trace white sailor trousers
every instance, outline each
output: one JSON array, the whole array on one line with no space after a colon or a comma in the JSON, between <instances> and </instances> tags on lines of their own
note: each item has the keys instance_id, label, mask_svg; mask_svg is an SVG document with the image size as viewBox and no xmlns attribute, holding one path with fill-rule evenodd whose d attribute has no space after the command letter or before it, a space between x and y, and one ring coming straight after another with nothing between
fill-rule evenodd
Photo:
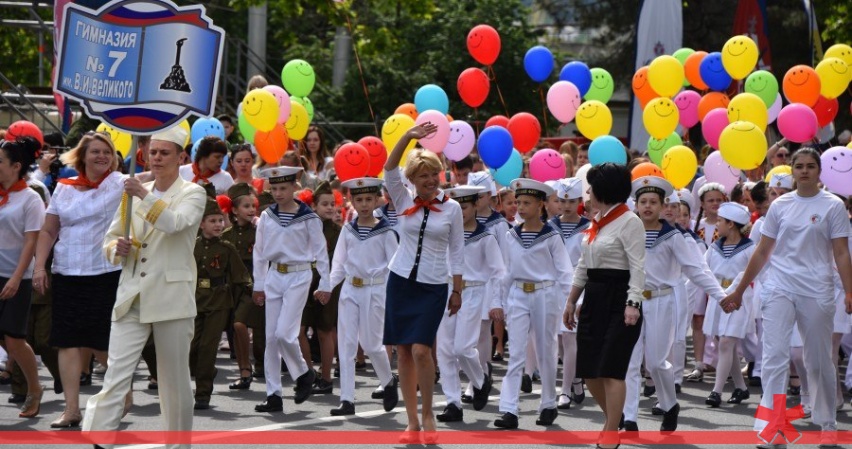
<instances>
[{"instance_id":1,"label":"white sailor trousers","mask_svg":"<svg viewBox=\"0 0 852 449\"><path fill-rule=\"evenodd\" d=\"M308 371L308 367L302 355L298 340L303 310L306 303L312 278L312 270L307 270L290 273L281 273L271 268L267 275L265 286L266 347L264 357L264 366L267 395L282 395L280 361L283 357L293 381Z\"/></svg>"},{"instance_id":2,"label":"white sailor trousers","mask_svg":"<svg viewBox=\"0 0 852 449\"><path fill-rule=\"evenodd\" d=\"M481 388L484 378L484 372L479 359L479 352L477 348L481 327L481 312L486 286L465 287L462 291L462 306L455 315L449 317L449 311L445 311L437 332L437 357L438 365L441 375L441 385L448 404L452 403L461 408L461 385L459 373L460 369L464 371L474 387Z\"/></svg>"}]
</instances>

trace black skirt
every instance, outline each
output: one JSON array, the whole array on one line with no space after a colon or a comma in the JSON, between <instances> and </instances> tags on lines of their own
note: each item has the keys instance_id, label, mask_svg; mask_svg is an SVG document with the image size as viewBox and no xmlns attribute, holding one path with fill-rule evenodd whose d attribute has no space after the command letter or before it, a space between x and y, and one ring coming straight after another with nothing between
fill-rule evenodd
<instances>
[{"instance_id":1,"label":"black skirt","mask_svg":"<svg viewBox=\"0 0 852 449\"><path fill-rule=\"evenodd\" d=\"M448 284L426 284L404 278L390 271L387 284L383 345L394 345L422 344L432 347L435 341L438 329L447 305L449 288Z\"/></svg>"},{"instance_id":2,"label":"black skirt","mask_svg":"<svg viewBox=\"0 0 852 449\"><path fill-rule=\"evenodd\" d=\"M642 324L641 316L635 325L629 326L624 323L624 314L626 306L628 283L630 275L628 270L602 269L589 269L583 304L580 311L577 330L577 377L586 379L603 378L625 379L626 373L635 343L638 341Z\"/></svg>"},{"instance_id":3,"label":"black skirt","mask_svg":"<svg viewBox=\"0 0 852 449\"><path fill-rule=\"evenodd\" d=\"M112 311L116 300L116 296L121 270L98 275L88 276L66 276L53 273L53 308L51 335L49 341L51 346L62 348L84 347L104 351L108 349Z\"/></svg>"},{"instance_id":4,"label":"black skirt","mask_svg":"<svg viewBox=\"0 0 852 449\"><path fill-rule=\"evenodd\" d=\"M5 336L22 339L26 338L28 318L33 292L31 279L22 279L19 284L18 290L14 296L5 300L0 301L0 337ZM9 278L0 277L0 290L5 286Z\"/></svg>"}]
</instances>

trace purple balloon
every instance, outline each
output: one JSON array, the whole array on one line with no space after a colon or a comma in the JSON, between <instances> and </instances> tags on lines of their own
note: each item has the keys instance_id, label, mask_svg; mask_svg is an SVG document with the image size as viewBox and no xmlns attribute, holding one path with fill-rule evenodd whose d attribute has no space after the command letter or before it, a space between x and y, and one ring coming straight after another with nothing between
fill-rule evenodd
<instances>
[{"instance_id":1,"label":"purple balloon","mask_svg":"<svg viewBox=\"0 0 852 449\"><path fill-rule=\"evenodd\" d=\"M568 81L574 84L577 88L583 97L590 89L592 81L592 76L590 68L584 63L580 61L573 61L566 64L562 69L560 73L560 80L564 81Z\"/></svg>"},{"instance_id":2,"label":"purple balloon","mask_svg":"<svg viewBox=\"0 0 852 449\"><path fill-rule=\"evenodd\" d=\"M442 153L449 159L453 161L458 161L469 155L473 148L476 140L476 136L474 130L467 122L460 120L455 120L449 123L450 129L448 141Z\"/></svg>"},{"instance_id":3,"label":"purple balloon","mask_svg":"<svg viewBox=\"0 0 852 449\"><path fill-rule=\"evenodd\" d=\"M768 123L772 123L775 122L782 108L782 100L781 95L782 94L778 93L775 100L768 110Z\"/></svg>"},{"instance_id":4,"label":"purple balloon","mask_svg":"<svg viewBox=\"0 0 852 449\"><path fill-rule=\"evenodd\" d=\"M852 195L852 149L840 146L836 146L825 151L821 157L821 163L822 167L820 179L831 192L847 196Z\"/></svg>"},{"instance_id":5,"label":"purple balloon","mask_svg":"<svg viewBox=\"0 0 852 449\"><path fill-rule=\"evenodd\" d=\"M716 182L725 186L726 191L730 191L736 186L740 179L741 171L730 166L723 158L720 151L713 151L706 159L703 167L705 176L708 182Z\"/></svg>"}]
</instances>

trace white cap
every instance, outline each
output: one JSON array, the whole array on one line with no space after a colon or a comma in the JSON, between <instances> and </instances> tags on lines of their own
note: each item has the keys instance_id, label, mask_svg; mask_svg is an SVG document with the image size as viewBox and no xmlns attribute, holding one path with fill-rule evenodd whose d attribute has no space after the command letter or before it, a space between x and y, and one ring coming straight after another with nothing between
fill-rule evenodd
<instances>
[{"instance_id":1,"label":"white cap","mask_svg":"<svg viewBox=\"0 0 852 449\"><path fill-rule=\"evenodd\" d=\"M571 178L564 178L559 180L555 188L557 197L561 199L566 199L566 200L582 198L583 192L583 187L582 180L573 177Z\"/></svg>"},{"instance_id":2,"label":"white cap","mask_svg":"<svg viewBox=\"0 0 852 449\"><path fill-rule=\"evenodd\" d=\"M694 200L691 194L688 189L682 189L676 190L667 198L667 203L682 203L687 205L690 209L690 212L693 208Z\"/></svg>"},{"instance_id":3,"label":"white cap","mask_svg":"<svg viewBox=\"0 0 852 449\"><path fill-rule=\"evenodd\" d=\"M554 193L553 189L544 183L526 178L517 178L511 181L510 186L515 193L516 196L521 195L531 195L543 200L544 200Z\"/></svg>"},{"instance_id":4,"label":"white cap","mask_svg":"<svg viewBox=\"0 0 852 449\"><path fill-rule=\"evenodd\" d=\"M775 173L770 177L769 187L779 188L783 188L789 190L793 190L793 179L791 174L783 173Z\"/></svg>"},{"instance_id":5,"label":"white cap","mask_svg":"<svg viewBox=\"0 0 852 449\"><path fill-rule=\"evenodd\" d=\"M544 184L553 189L553 193L554 195L557 191L557 187L559 183L558 180L547 180L549 181L544 181Z\"/></svg>"},{"instance_id":6,"label":"white cap","mask_svg":"<svg viewBox=\"0 0 852 449\"><path fill-rule=\"evenodd\" d=\"M268 179L270 184L274 184L288 182L295 182L297 175L304 169L301 167L297 167L282 166L278 167L269 168L259 171L262 178Z\"/></svg>"},{"instance_id":7,"label":"white cap","mask_svg":"<svg viewBox=\"0 0 852 449\"><path fill-rule=\"evenodd\" d=\"M632 181L632 196L637 199L641 195L645 193L657 193L664 199L668 198L672 193L674 189L670 182L657 176L642 176Z\"/></svg>"},{"instance_id":8,"label":"white cap","mask_svg":"<svg viewBox=\"0 0 852 449\"><path fill-rule=\"evenodd\" d=\"M627 206L630 211L635 211L635 201L633 197L631 196L630 198L629 196L625 202L626 207Z\"/></svg>"},{"instance_id":9,"label":"white cap","mask_svg":"<svg viewBox=\"0 0 852 449\"><path fill-rule=\"evenodd\" d=\"M471 203L475 202L479 199L479 195L486 192L486 188L481 186L464 185L444 190L445 193L452 199L460 203Z\"/></svg>"},{"instance_id":10,"label":"white cap","mask_svg":"<svg viewBox=\"0 0 852 449\"><path fill-rule=\"evenodd\" d=\"M358 194L371 193L378 194L381 190L383 182L381 179L375 178L356 178L345 181L341 183L342 187L349 189L349 194L353 196Z\"/></svg>"},{"instance_id":11,"label":"white cap","mask_svg":"<svg viewBox=\"0 0 852 449\"><path fill-rule=\"evenodd\" d=\"M477 172L472 172L468 174L468 180L467 185L476 186L480 186L484 188L486 192L490 192L491 196L497 196L497 191L496 184L493 179L490 173L486 171L479 171Z\"/></svg>"},{"instance_id":12,"label":"white cap","mask_svg":"<svg viewBox=\"0 0 852 449\"><path fill-rule=\"evenodd\" d=\"M742 183L742 189L745 191L751 191L754 187L756 184L756 182L748 181Z\"/></svg>"},{"instance_id":13,"label":"white cap","mask_svg":"<svg viewBox=\"0 0 852 449\"><path fill-rule=\"evenodd\" d=\"M726 219L741 225L749 224L750 220L750 214L747 207L738 203L732 202L725 202L720 205L718 212L718 216Z\"/></svg>"},{"instance_id":14,"label":"white cap","mask_svg":"<svg viewBox=\"0 0 852 449\"><path fill-rule=\"evenodd\" d=\"M187 131L178 125L176 125L166 130L161 131L151 136L151 140L158 140L170 142L176 144L179 148L183 149L188 137Z\"/></svg>"},{"instance_id":15,"label":"white cap","mask_svg":"<svg viewBox=\"0 0 852 449\"><path fill-rule=\"evenodd\" d=\"M706 182L698 191L698 195L700 199L704 194L708 192L713 190L721 192L727 196L727 191L724 185L714 182Z\"/></svg>"}]
</instances>

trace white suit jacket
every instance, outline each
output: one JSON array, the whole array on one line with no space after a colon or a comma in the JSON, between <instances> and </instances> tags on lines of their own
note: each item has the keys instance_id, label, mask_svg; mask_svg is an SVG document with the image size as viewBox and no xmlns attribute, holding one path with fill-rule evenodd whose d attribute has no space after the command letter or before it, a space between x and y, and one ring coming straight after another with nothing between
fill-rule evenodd
<instances>
[{"instance_id":1,"label":"white suit jacket","mask_svg":"<svg viewBox=\"0 0 852 449\"><path fill-rule=\"evenodd\" d=\"M124 203L116 213L104 240L104 250L108 261L123 266L112 317L113 321L118 320L128 312L136 295L140 298L140 323L148 323L194 317L196 313L195 294L197 275L194 250L198 229L205 209L206 195L204 188L179 178L159 199L154 194L148 194L143 201L133 198L131 234L134 243L129 255L125 258L115 256L115 248L118 238L124 236ZM150 192L153 188L153 181L143 185Z\"/></svg>"}]
</instances>

